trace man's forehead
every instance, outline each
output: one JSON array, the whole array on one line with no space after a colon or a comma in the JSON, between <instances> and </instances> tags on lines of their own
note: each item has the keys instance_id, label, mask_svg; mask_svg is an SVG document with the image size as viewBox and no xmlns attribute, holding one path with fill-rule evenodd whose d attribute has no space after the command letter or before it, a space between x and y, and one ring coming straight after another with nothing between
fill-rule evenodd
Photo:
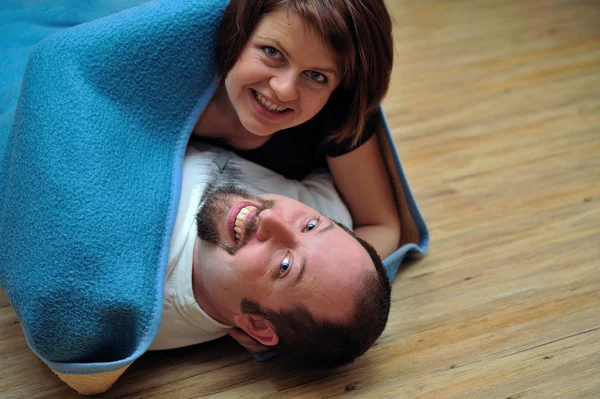
<instances>
[{"instance_id":1,"label":"man's forehead","mask_svg":"<svg viewBox=\"0 0 600 399\"><path fill-rule=\"evenodd\" d=\"M308 307L315 314L327 319L345 320L355 307L354 301L364 284L364 276L374 270L373 262L363 246L345 231L334 223L334 228L323 234L318 250L308 259L299 297L302 304Z\"/></svg>"},{"instance_id":2,"label":"man's forehead","mask_svg":"<svg viewBox=\"0 0 600 399\"><path fill-rule=\"evenodd\" d=\"M370 256L364 247L350 234L328 218L325 218L326 225L316 233L313 248L309 248L310 253L307 257L307 266L309 272L314 268L313 272L333 276L337 273L356 275L364 271L369 271L374 268L373 262Z\"/></svg>"}]
</instances>

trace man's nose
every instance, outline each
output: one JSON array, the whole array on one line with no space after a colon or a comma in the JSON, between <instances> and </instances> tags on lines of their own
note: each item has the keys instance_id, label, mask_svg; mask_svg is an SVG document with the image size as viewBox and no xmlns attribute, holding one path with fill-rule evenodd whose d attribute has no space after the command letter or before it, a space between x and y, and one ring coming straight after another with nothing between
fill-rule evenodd
<instances>
[{"instance_id":1,"label":"man's nose","mask_svg":"<svg viewBox=\"0 0 600 399\"><path fill-rule=\"evenodd\" d=\"M293 244L295 241L295 236L293 228L283 219L283 217L271 209L266 209L258 214L259 222L259 226L256 235L257 239L264 242L269 240L289 245Z\"/></svg>"},{"instance_id":2,"label":"man's nose","mask_svg":"<svg viewBox=\"0 0 600 399\"><path fill-rule=\"evenodd\" d=\"M298 96L298 91L297 82L298 78L296 72L290 68L290 69L283 70L281 71L271 78L270 83L271 87L275 93L279 101L283 102L287 102L295 100Z\"/></svg>"}]
</instances>

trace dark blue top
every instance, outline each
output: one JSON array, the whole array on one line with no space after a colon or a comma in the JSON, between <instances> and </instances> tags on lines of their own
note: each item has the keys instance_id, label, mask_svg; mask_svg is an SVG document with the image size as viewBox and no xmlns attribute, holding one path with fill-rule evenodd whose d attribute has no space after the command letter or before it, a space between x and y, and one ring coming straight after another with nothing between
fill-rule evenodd
<instances>
[{"instance_id":1,"label":"dark blue top","mask_svg":"<svg viewBox=\"0 0 600 399\"><path fill-rule=\"evenodd\" d=\"M318 116L301 125L277 132L262 146L253 150L241 150L233 149L222 143L216 144L226 147L244 158L274 171L290 179L300 180L317 168L327 167L326 157L336 157L347 153L362 145L373 135L375 128L374 118L369 119L362 135L356 147L352 147L352 138L346 139L339 143L331 141L325 142L326 133L323 128L324 122Z\"/></svg>"}]
</instances>

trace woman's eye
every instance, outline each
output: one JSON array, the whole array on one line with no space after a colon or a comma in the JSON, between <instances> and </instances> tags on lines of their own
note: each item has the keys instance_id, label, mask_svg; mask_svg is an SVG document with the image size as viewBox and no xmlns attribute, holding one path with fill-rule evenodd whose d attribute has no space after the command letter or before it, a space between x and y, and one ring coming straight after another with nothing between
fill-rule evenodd
<instances>
[{"instance_id":1,"label":"woman's eye","mask_svg":"<svg viewBox=\"0 0 600 399\"><path fill-rule=\"evenodd\" d=\"M319 72L313 71L308 71L304 72L309 78L317 83L321 83L322 84L327 83L327 81L328 81L326 76Z\"/></svg>"},{"instance_id":2,"label":"woman's eye","mask_svg":"<svg viewBox=\"0 0 600 399\"><path fill-rule=\"evenodd\" d=\"M307 225L304 230L306 232L310 231L316 228L318 224L319 220L313 219L315 220L311 220Z\"/></svg>"},{"instance_id":3,"label":"woman's eye","mask_svg":"<svg viewBox=\"0 0 600 399\"><path fill-rule=\"evenodd\" d=\"M290 266L290 257L288 254L283 260L280 265L280 275L284 275L289 270Z\"/></svg>"},{"instance_id":4,"label":"woman's eye","mask_svg":"<svg viewBox=\"0 0 600 399\"><path fill-rule=\"evenodd\" d=\"M276 49L270 46L266 46L262 48L264 49L263 50L268 57L275 58L279 58L280 52Z\"/></svg>"}]
</instances>

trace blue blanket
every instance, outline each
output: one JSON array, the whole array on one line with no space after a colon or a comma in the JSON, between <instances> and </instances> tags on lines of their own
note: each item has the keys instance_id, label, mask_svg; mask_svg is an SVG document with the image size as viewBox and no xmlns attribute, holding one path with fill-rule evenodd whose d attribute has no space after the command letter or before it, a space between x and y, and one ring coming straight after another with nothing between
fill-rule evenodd
<instances>
[{"instance_id":1,"label":"blue blanket","mask_svg":"<svg viewBox=\"0 0 600 399\"><path fill-rule=\"evenodd\" d=\"M69 16L54 26L44 26L31 38L32 42L54 32L30 51L17 106L18 76L28 49L15 44L12 82L3 82L0 181L0 281L23 326L30 347L57 372L71 374L104 372L119 369L144 353L153 340L160 322L165 268L179 198L180 176L184 151L192 128L215 89L214 36L227 0L174 0L154 1L96 20L97 12L80 13L81 20L70 20ZM18 23L11 37L19 40ZM66 24L78 24L70 29L58 29ZM94 21L81 24L89 15ZM106 11L103 0L96 5Z\"/></svg>"},{"instance_id":2,"label":"blue blanket","mask_svg":"<svg viewBox=\"0 0 600 399\"><path fill-rule=\"evenodd\" d=\"M167 1L105 0L83 3L74 0L50 3L8 1L0 18L0 76L0 283L22 323L23 330L30 348L59 375L91 375L122 370L145 352L155 337L161 318L165 267L179 199L181 169L184 151L194 124L214 93L217 70L213 59L215 34L228 0L171 0ZM392 152L392 171L405 193L404 203L418 231L417 240L402 247L386 261L391 279L407 251L425 252L429 236L403 173L388 130L384 139Z\"/></svg>"}]
</instances>

